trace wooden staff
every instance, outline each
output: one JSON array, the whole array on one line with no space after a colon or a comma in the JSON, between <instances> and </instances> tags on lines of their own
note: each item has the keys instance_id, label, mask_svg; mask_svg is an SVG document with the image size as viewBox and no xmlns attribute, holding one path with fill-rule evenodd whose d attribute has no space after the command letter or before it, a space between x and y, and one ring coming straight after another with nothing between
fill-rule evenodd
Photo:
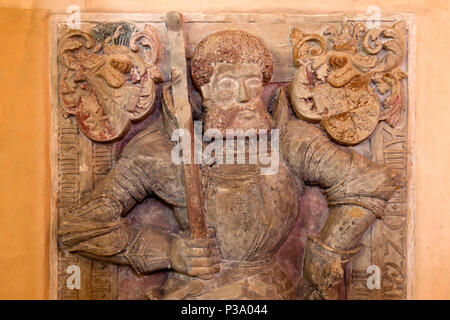
<instances>
[{"instance_id":1,"label":"wooden staff","mask_svg":"<svg viewBox=\"0 0 450 320\"><path fill-rule=\"evenodd\" d=\"M169 12L166 16L166 24L168 33L170 60L172 71L172 90L174 113L177 122L178 128L186 130L190 133L191 159L190 163L186 163L183 159L183 171L187 209L187 213L190 231L192 237L203 238L207 236L207 230L205 216L203 206L203 199L201 187L201 172L199 166L194 163L194 131L191 107L189 101L188 92L186 58L182 16L177 12Z\"/></svg>"}]
</instances>

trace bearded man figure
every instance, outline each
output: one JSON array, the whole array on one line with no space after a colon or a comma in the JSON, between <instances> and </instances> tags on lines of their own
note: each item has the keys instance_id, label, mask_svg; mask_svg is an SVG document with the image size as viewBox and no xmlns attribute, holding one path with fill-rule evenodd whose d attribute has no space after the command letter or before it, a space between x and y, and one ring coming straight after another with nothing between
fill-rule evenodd
<instances>
[{"instance_id":1,"label":"bearded man figure","mask_svg":"<svg viewBox=\"0 0 450 320\"><path fill-rule=\"evenodd\" d=\"M201 165L205 217L210 231L205 239L191 238L187 221L185 192L182 177L182 166L171 161L172 142L161 118L130 141L106 179L94 190L90 196L62 218L60 225L60 245L75 253L109 262L130 265L139 275L167 269L173 271L159 294L166 299L295 299L302 293L302 298L325 299L337 299L339 285L343 278L343 267L360 249L359 241L377 217L381 217L386 203L395 191L396 181L393 171L384 166L377 165L354 151L335 145L316 127L294 117L280 127L280 151L278 171L270 175L261 174L262 163L233 164L216 162ZM194 83L201 93L205 112L204 130L217 129L225 136L227 130L269 130L273 128L273 122L262 101L262 89L271 79L273 66L270 53L262 40L246 32L231 30L211 34L199 43L193 53L191 61L191 74ZM273 258L287 238L295 223L298 213L298 198L303 193L305 184L323 187L330 211L318 238L309 237L307 241L302 281L294 285ZM170 204L183 232L179 234L173 234L150 228L135 229L125 217L134 205L150 195L156 196Z\"/></svg>"}]
</instances>

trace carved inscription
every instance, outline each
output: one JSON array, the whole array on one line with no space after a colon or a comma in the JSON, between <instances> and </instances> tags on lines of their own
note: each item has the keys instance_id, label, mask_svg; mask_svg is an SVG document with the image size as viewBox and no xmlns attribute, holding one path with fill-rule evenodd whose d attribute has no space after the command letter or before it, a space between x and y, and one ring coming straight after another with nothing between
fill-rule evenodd
<instances>
[{"instance_id":1,"label":"carved inscription","mask_svg":"<svg viewBox=\"0 0 450 320\"><path fill-rule=\"evenodd\" d=\"M59 125L58 140L59 145L58 160L58 183L58 192L58 208L60 217L62 212L66 211L78 202L80 198L79 156L79 130L77 125L69 117L60 115L58 118ZM74 265L79 266L80 257L65 252L59 251L58 256L59 264L58 272L61 276L59 278L58 295L60 299L78 299L78 295L79 291L74 288L67 287L67 279L69 276L66 271L69 266Z\"/></svg>"}]
</instances>

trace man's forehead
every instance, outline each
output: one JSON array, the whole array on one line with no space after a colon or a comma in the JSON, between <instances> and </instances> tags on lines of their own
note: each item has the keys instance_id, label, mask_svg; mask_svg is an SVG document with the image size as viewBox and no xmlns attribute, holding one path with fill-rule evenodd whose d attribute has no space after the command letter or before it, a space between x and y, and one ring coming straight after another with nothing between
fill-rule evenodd
<instances>
[{"instance_id":1,"label":"man's forehead","mask_svg":"<svg viewBox=\"0 0 450 320\"><path fill-rule=\"evenodd\" d=\"M262 77L262 73L260 67L256 64L246 64L238 63L234 64L224 63L217 63L214 69L214 76L216 77L220 76L220 77L224 76L243 77Z\"/></svg>"}]
</instances>

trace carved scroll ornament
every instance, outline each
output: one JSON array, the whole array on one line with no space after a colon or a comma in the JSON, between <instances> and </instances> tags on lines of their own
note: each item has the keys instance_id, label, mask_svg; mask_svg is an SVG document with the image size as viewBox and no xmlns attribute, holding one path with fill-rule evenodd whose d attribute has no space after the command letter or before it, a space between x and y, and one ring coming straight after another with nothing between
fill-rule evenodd
<instances>
[{"instance_id":1,"label":"carved scroll ornament","mask_svg":"<svg viewBox=\"0 0 450 320\"><path fill-rule=\"evenodd\" d=\"M74 29L68 31L61 37L58 48L58 57L61 65L60 76L59 93L62 107L68 115L75 115L81 131L92 140L102 142L111 141L121 137L129 130L132 121L138 121L149 115L153 110L153 105L155 98L155 82L161 82L161 74L157 65L161 51L161 45L156 29L150 25L146 25L144 30L137 33L129 23L108 23L98 25L90 33Z\"/></svg>"},{"instance_id":2,"label":"carved scroll ornament","mask_svg":"<svg viewBox=\"0 0 450 320\"><path fill-rule=\"evenodd\" d=\"M345 24L340 33L333 27L329 27L322 35L306 33L294 27L291 34L294 64L298 69L290 89L293 108L298 117L309 122L319 122L321 126L335 142L345 145L355 145L367 138L374 131L379 120L385 120L392 128L398 124L403 105L403 91L401 80L406 76L399 68L405 56L404 36L405 32L405 22L398 22L387 28L368 30L364 24ZM382 102L380 107L380 96L389 93Z\"/></svg>"}]
</instances>

